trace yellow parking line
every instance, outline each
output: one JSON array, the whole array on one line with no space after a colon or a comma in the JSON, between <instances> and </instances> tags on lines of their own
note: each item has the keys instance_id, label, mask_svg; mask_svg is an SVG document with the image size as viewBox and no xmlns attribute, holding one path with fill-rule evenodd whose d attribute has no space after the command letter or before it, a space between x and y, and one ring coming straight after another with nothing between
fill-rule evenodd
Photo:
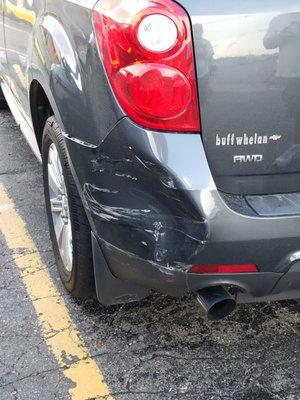
<instances>
[{"instance_id":1,"label":"yellow parking line","mask_svg":"<svg viewBox=\"0 0 300 400\"><path fill-rule=\"evenodd\" d=\"M13 201L9 197L4 187L0 183L0 229L11 252L15 263L20 270L20 274L36 312L38 320L41 326L43 335L64 375L73 383L69 391L72 400L92 400L101 399L114 400L109 393L109 389L99 368L82 341L63 300L59 294L35 245L28 233L24 222L15 209Z\"/></svg>"}]
</instances>

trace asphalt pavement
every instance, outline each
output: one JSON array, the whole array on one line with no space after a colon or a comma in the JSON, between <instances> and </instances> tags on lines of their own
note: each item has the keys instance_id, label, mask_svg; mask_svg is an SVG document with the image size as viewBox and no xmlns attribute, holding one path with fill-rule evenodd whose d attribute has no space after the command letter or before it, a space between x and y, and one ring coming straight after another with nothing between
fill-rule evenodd
<instances>
[{"instance_id":1,"label":"asphalt pavement","mask_svg":"<svg viewBox=\"0 0 300 400\"><path fill-rule=\"evenodd\" d=\"M5 192L0 203L0 216L11 206L11 216L0 234L0 400L67 400L115 399L120 400L184 399L199 400L300 400L300 304L294 300L269 304L243 305L226 321L214 323L206 321L195 299L191 297L180 299L154 294L141 302L106 308L92 300L81 303L74 301L66 292L59 281L48 233L44 204L41 166L35 159L8 111L0 112L0 188ZM38 282L34 271L26 274L21 269L23 259L30 263L22 246L13 246L14 239L18 243L24 239L24 243L31 243L35 263L43 265L50 274L41 276L41 289L46 280L54 295L43 298L44 309L39 308L35 295L36 285L30 288L30 284ZM48 319L53 317L55 307L60 307L53 325L61 322L59 312L63 313L72 327L68 338L57 343L47 331ZM90 395L86 370L91 371L91 384L102 378L109 394ZM78 348L71 351L67 345L71 338ZM88 360L88 369L77 367L82 360ZM74 353L87 354L81 359L70 356ZM71 374L72 367L77 374ZM73 388L81 386L80 391Z\"/></svg>"}]
</instances>

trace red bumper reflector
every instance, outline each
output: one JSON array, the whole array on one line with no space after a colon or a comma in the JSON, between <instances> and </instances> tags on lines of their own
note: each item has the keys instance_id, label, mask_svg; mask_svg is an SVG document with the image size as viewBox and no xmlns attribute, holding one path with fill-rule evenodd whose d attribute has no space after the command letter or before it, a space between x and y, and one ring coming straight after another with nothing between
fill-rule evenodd
<instances>
[{"instance_id":1,"label":"red bumper reflector","mask_svg":"<svg viewBox=\"0 0 300 400\"><path fill-rule=\"evenodd\" d=\"M193 265L189 270L190 273L206 274L223 273L246 273L259 272L258 267L254 264L230 264L226 265Z\"/></svg>"}]
</instances>

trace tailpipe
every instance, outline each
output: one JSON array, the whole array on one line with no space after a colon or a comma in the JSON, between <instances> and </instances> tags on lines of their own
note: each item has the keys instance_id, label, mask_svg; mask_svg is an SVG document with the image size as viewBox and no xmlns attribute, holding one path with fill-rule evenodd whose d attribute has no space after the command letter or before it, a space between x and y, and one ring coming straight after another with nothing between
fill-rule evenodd
<instances>
[{"instance_id":1,"label":"tailpipe","mask_svg":"<svg viewBox=\"0 0 300 400\"><path fill-rule=\"evenodd\" d=\"M200 290L196 292L196 297L198 301L204 310L206 314L208 319L212 321L217 321L225 318L231 314L235 310L236 306L236 302L228 292L221 286L217 286L213 287L207 287Z\"/></svg>"}]
</instances>

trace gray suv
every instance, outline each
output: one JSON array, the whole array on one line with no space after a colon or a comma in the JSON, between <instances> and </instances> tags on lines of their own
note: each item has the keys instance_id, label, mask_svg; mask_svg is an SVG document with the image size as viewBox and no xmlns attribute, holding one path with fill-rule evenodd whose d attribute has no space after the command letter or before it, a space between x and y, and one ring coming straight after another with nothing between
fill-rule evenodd
<instances>
[{"instance_id":1,"label":"gray suv","mask_svg":"<svg viewBox=\"0 0 300 400\"><path fill-rule=\"evenodd\" d=\"M2 0L1 4L0 47L1 108L7 103L33 151L42 162L46 203L50 232L61 278L67 290L78 299L95 294L103 305L141 300L153 290L175 296L194 293L210 319L222 319L233 311L237 303L300 298L300 0L196 0L12 0Z\"/></svg>"}]
</instances>

